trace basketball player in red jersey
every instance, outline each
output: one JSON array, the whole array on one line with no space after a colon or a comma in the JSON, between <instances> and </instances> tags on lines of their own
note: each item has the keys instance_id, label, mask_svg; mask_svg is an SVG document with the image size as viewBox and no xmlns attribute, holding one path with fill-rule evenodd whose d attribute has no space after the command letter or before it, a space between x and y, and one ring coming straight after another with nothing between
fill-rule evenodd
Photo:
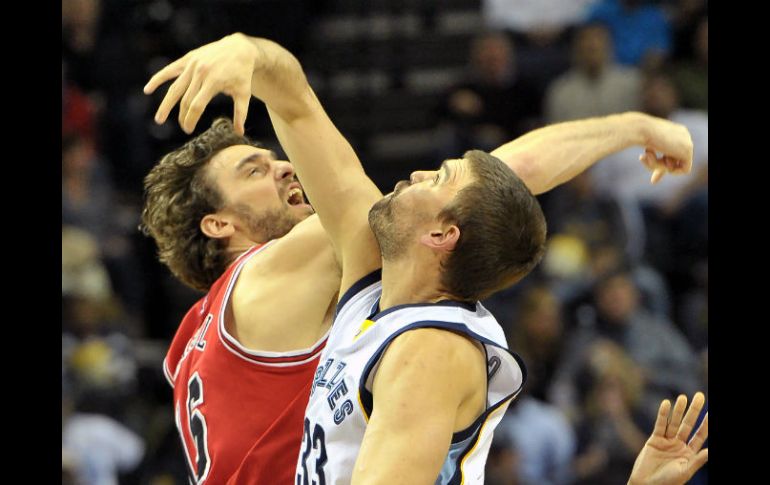
<instances>
[{"instance_id":1,"label":"basketball player in red jersey","mask_svg":"<svg viewBox=\"0 0 770 485\"><path fill-rule=\"evenodd\" d=\"M174 388L175 414L194 483L291 483L301 440L302 420L318 355L330 326L340 275L332 247L311 207L306 205L290 164L253 145L241 136L250 97L266 75L280 77L282 69L264 70L273 43L236 34L193 51L156 74L144 89L148 93L176 76L155 117L163 123L174 105L180 102L180 123L189 134L207 103L219 91L235 98L235 130L223 119L178 150L164 157L146 178L146 201L142 219L145 229L159 245L160 258L178 278L192 287L209 293L186 314L163 364ZM536 131L491 152L515 170L533 193L541 193L569 179L608 154L637 144L658 146L665 152L668 144L682 144L682 129L667 121L631 114L555 125ZM649 152L643 160L659 179L664 172L684 169ZM324 139L307 137L308 145L324 150Z\"/></svg>"},{"instance_id":2,"label":"basketball player in red jersey","mask_svg":"<svg viewBox=\"0 0 770 485\"><path fill-rule=\"evenodd\" d=\"M330 325L331 308L339 283L339 271L326 236L303 197L290 163L276 160L271 152L250 145L249 141L233 132L231 122L221 119L205 133L162 159L146 178L146 202L143 214L144 229L156 239L161 259L183 283L209 293L188 311L174 338L164 361L164 370L174 389L174 411L193 483L290 483L301 436L301 423L318 357Z\"/></svg>"}]
</instances>

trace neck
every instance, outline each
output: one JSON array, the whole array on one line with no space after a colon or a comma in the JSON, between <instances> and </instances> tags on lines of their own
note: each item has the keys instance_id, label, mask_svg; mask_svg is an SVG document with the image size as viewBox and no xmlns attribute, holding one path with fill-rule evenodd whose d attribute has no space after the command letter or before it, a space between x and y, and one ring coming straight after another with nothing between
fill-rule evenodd
<instances>
[{"instance_id":1,"label":"neck","mask_svg":"<svg viewBox=\"0 0 770 485\"><path fill-rule=\"evenodd\" d=\"M442 300L455 299L451 294L440 289L439 280L440 282L439 264L434 264L430 266L423 264L415 264L416 261L425 261L425 259L403 258L397 261L383 261L382 272L382 295L380 301L380 310L385 310L397 305L419 303L434 303Z\"/></svg>"},{"instance_id":2,"label":"neck","mask_svg":"<svg viewBox=\"0 0 770 485\"><path fill-rule=\"evenodd\" d=\"M228 256L228 261L231 262L233 261L246 251L252 247L259 244L263 244L263 242L258 242L245 237L238 233L235 233L229 240L227 244L226 252Z\"/></svg>"}]
</instances>

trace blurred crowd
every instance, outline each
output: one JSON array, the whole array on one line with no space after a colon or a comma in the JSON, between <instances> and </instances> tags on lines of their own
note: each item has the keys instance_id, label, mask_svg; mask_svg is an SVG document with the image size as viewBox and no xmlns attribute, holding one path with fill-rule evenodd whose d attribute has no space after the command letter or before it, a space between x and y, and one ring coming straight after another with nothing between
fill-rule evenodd
<instances>
[{"instance_id":1,"label":"blurred crowd","mask_svg":"<svg viewBox=\"0 0 770 485\"><path fill-rule=\"evenodd\" d=\"M509 344L526 362L529 374L523 395L511 406L498 430L487 466L487 484L625 484L635 457L653 426L659 400L702 389L708 396L708 13L706 0L467 0L448 3L476 11L479 24L468 40L465 70L435 96L430 110L431 156L436 164L471 148L492 149L528 131L550 123L635 110L687 125L694 141L693 171L688 177L667 177L653 187L635 149L616 153L568 183L540 197L549 227L549 247L544 261L525 281L485 302L505 328ZM161 361L182 314L200 295L177 282L155 259L155 245L137 231L142 203L142 178L162 155L187 139L175 123L157 126L151 120L160 97L142 95L141 87L157 69L191 49L235 31L272 38L292 49L304 63L310 25L340 13L345 0L308 1L62 0L62 483L92 484L186 484L185 465L173 419L171 391L162 374ZM252 105L247 123L251 137L276 145L263 111ZM419 13L429 17L442 8L442 2L421 0ZM232 108L223 97L215 99L208 112L228 115ZM706 467L690 483L708 483ZM376 182L378 169L363 160ZM395 10L409 3L392 1Z\"/></svg>"}]
</instances>

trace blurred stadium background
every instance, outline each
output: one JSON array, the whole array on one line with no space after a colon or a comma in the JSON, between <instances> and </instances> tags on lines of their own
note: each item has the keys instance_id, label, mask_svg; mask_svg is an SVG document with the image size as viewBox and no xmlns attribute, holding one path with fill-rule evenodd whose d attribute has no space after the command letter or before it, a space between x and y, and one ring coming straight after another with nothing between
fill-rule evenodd
<instances>
[{"instance_id":1,"label":"blurred stadium background","mask_svg":"<svg viewBox=\"0 0 770 485\"><path fill-rule=\"evenodd\" d=\"M414 168L432 167L471 148L491 149L534 128L554 122L636 109L684 123L692 132L695 148L693 174L650 187L636 149L622 152L540 198L549 224L549 249L544 262L524 282L485 303L505 326L510 346L524 357L530 372L524 395L507 412L488 460L487 484L624 484L636 455L651 428L660 398L707 389L708 309L708 3L698 0L62 0L62 483L179 484L188 483L171 407L171 392L161 372L162 357L184 312L200 295L177 282L156 260L154 243L137 231L142 203L142 178L162 155L187 140L173 114L163 127L151 122L165 88L148 97L140 89L154 72L191 49L236 31L277 40L298 56L329 115L353 145L371 176L385 192ZM262 103L252 100L246 134L280 152ZM232 116L232 101L220 95L210 104L196 132L206 128L216 116ZM707 466L690 483L707 483Z\"/></svg>"}]
</instances>

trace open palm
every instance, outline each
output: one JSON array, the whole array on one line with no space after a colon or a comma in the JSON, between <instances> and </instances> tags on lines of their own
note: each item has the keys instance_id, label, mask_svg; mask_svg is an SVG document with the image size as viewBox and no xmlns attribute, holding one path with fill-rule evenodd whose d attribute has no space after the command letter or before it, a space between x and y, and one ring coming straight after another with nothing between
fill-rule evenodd
<instances>
[{"instance_id":1,"label":"open palm","mask_svg":"<svg viewBox=\"0 0 770 485\"><path fill-rule=\"evenodd\" d=\"M683 395L679 395L670 417L671 401L665 400L661 403L653 432L636 460L629 482L630 485L682 485L708 460L708 449L700 450L708 435L708 414L707 412L700 427L688 444L687 440L705 403L705 396L699 392L694 395L691 407L684 413L688 399Z\"/></svg>"}]
</instances>

